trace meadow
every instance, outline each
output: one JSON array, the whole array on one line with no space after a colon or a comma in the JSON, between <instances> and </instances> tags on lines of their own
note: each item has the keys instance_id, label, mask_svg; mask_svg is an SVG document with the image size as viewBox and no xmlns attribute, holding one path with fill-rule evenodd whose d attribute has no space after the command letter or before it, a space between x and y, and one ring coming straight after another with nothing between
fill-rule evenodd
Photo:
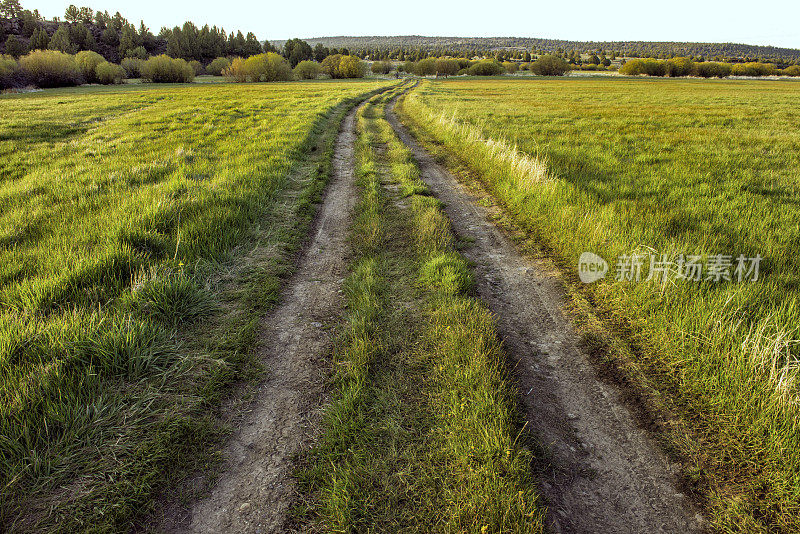
<instances>
[{"instance_id":1,"label":"meadow","mask_svg":"<svg viewBox=\"0 0 800 534\"><path fill-rule=\"evenodd\" d=\"M662 444L683 464L686 488L702 503L714 528L727 532L796 532L800 527L800 441L798 398L800 283L800 130L800 84L770 81L621 79L517 79L427 81L403 100L398 110L417 135L469 183L492 196L503 208L508 222L523 231L531 243L557 261L571 294L571 306L584 331L585 345L600 363L617 365L662 417L656 424ZM731 255L731 281L707 279L707 270L699 281L675 278L681 257L698 256L706 268L715 255ZM591 286L578 282L578 259L584 251L598 253L611 265L607 278ZM636 254L644 255L641 282L615 279L616 259ZM737 256L762 257L758 281L737 281ZM647 280L651 253L670 262L671 277Z\"/></svg>"},{"instance_id":2,"label":"meadow","mask_svg":"<svg viewBox=\"0 0 800 534\"><path fill-rule=\"evenodd\" d=\"M300 245L330 171L334 137L344 112L358 100L386 85L382 82L313 82L296 84L93 87L0 96L0 526L25 530L117 530L148 510L156 493L183 470L214 464L212 443L224 434L224 426L214 420L213 409L230 384L260 372L251 354L258 320L277 298L283 278L292 270L291 255Z\"/></svg>"}]
</instances>

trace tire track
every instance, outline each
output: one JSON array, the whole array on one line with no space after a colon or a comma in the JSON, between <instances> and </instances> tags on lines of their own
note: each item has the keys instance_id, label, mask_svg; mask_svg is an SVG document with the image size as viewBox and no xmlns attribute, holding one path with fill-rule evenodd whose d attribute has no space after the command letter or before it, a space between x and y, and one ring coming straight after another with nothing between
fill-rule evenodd
<instances>
[{"instance_id":1,"label":"tire track","mask_svg":"<svg viewBox=\"0 0 800 534\"><path fill-rule=\"evenodd\" d=\"M548 528L556 533L685 533L702 531L704 520L694 509L690 500L676 489L675 478L677 471L644 430L638 427L617 389L602 382L586 356L578 347L578 336L563 313L564 295L558 282L540 262L522 256L510 241L489 219L487 210L475 203L474 197L413 138L394 113L395 99L387 109L387 118L401 139L413 153L420 167L423 179L437 197L445 203L445 210L457 235L474 239L474 243L461 252L474 264L478 293L495 315L520 393L520 405L527 423L526 428L547 452L547 457L535 469L541 491L548 505Z\"/></svg>"},{"instance_id":2,"label":"tire track","mask_svg":"<svg viewBox=\"0 0 800 534\"><path fill-rule=\"evenodd\" d=\"M348 232L352 215L358 196L354 178L355 117L358 105L344 117L335 145L332 176L312 231L310 243L301 258L296 273L284 289L281 303L263 319L257 355L268 372L268 378L260 385L224 451L225 460L218 479L209 496L194 503L186 517L180 519L167 531L215 534L225 532L248 533L271 533L285 531L287 514L298 495L293 478L294 458L311 445L322 413L321 400L327 377L324 362L332 347L333 337L332 329L339 321L342 303L341 286L347 270Z\"/></svg>"}]
</instances>

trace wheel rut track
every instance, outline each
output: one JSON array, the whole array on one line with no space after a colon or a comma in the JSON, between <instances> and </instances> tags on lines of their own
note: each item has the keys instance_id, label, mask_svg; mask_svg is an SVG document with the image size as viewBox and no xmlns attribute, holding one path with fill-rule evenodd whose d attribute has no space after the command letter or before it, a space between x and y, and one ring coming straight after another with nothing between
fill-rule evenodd
<instances>
[{"instance_id":1,"label":"wheel rut track","mask_svg":"<svg viewBox=\"0 0 800 534\"><path fill-rule=\"evenodd\" d=\"M343 119L335 144L332 175L312 230L309 244L299 260L297 270L284 289L280 304L262 320L257 355L267 371L267 377L257 390L224 450L225 460L218 479L207 497L193 503L184 517L176 520L166 531L212 534L227 532L246 533L268 533L288 531L287 515L297 496L293 474L294 458L312 445L322 413L323 388L327 380L325 360L331 351L334 339L331 327L339 322L342 308L341 284L346 275L349 251L348 236L351 219L358 197L354 176L355 116L359 106L355 106Z\"/></svg>"},{"instance_id":2,"label":"wheel rut track","mask_svg":"<svg viewBox=\"0 0 800 534\"><path fill-rule=\"evenodd\" d=\"M546 453L546 457L536 462L534 472L548 509L547 530L557 533L679 533L702 532L704 522L688 498L676 489L677 470L645 431L637 426L618 389L602 381L588 358L579 348L578 334L562 311L565 303L563 288L542 263L522 255L511 242L489 219L488 211L476 203L474 197L420 145L393 113L396 99L387 107L386 117L400 138L412 152L420 167L423 180L445 205L445 211L457 236L475 239L461 254L473 263L478 294L495 315L518 390L526 430Z\"/></svg>"}]
</instances>

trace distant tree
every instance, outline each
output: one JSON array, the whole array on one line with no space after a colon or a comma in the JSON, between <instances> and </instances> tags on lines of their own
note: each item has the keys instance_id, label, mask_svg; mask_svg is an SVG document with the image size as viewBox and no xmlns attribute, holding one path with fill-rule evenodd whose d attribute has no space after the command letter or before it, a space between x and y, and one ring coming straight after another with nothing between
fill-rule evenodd
<instances>
[{"instance_id":1,"label":"distant tree","mask_svg":"<svg viewBox=\"0 0 800 534\"><path fill-rule=\"evenodd\" d=\"M263 45L262 49L264 53L270 52L277 53L278 51L274 44L273 44L268 40L266 40Z\"/></svg>"},{"instance_id":2,"label":"distant tree","mask_svg":"<svg viewBox=\"0 0 800 534\"><path fill-rule=\"evenodd\" d=\"M598 65L599 65L601 61L599 57L595 54L592 54L589 59L588 62L589 64Z\"/></svg>"},{"instance_id":3,"label":"distant tree","mask_svg":"<svg viewBox=\"0 0 800 534\"><path fill-rule=\"evenodd\" d=\"M314 56L313 50L308 43L300 39L294 38L296 39L289 39L284 46L284 57L289 60L292 67L294 67L302 61L313 60Z\"/></svg>"},{"instance_id":4,"label":"distant tree","mask_svg":"<svg viewBox=\"0 0 800 534\"><path fill-rule=\"evenodd\" d=\"M330 56L330 51L319 42L314 48L314 60L321 63L329 54Z\"/></svg>"},{"instance_id":5,"label":"distant tree","mask_svg":"<svg viewBox=\"0 0 800 534\"><path fill-rule=\"evenodd\" d=\"M67 22L74 23L78 22L80 16L80 12L78 8L74 5L69 5L64 14L64 18Z\"/></svg>"},{"instance_id":6,"label":"distant tree","mask_svg":"<svg viewBox=\"0 0 800 534\"><path fill-rule=\"evenodd\" d=\"M49 36L46 31L42 28L37 28L34 32L31 38L30 45L31 50L39 49L44 50L48 48L50 40Z\"/></svg>"},{"instance_id":7,"label":"distant tree","mask_svg":"<svg viewBox=\"0 0 800 534\"><path fill-rule=\"evenodd\" d=\"M143 60L148 58L148 53L146 49L142 46L138 46L127 50L124 57L131 58L141 59Z\"/></svg>"},{"instance_id":8,"label":"distant tree","mask_svg":"<svg viewBox=\"0 0 800 534\"><path fill-rule=\"evenodd\" d=\"M35 30L40 27L40 22L32 12L27 10L24 10L19 18L22 20L21 35L27 38L31 38Z\"/></svg>"},{"instance_id":9,"label":"distant tree","mask_svg":"<svg viewBox=\"0 0 800 534\"><path fill-rule=\"evenodd\" d=\"M78 17L79 21L85 24L91 24L93 20L94 16L94 12L92 8L86 7L80 7Z\"/></svg>"},{"instance_id":10,"label":"distant tree","mask_svg":"<svg viewBox=\"0 0 800 534\"><path fill-rule=\"evenodd\" d=\"M96 42L92 33L87 26L80 24L73 24L68 26L70 40L77 50L92 50L96 48Z\"/></svg>"},{"instance_id":11,"label":"distant tree","mask_svg":"<svg viewBox=\"0 0 800 534\"><path fill-rule=\"evenodd\" d=\"M51 50L60 51L69 54L73 54L77 51L77 47L72 42L70 37L69 26L66 24L61 24L56 31L50 40L48 48Z\"/></svg>"},{"instance_id":12,"label":"distant tree","mask_svg":"<svg viewBox=\"0 0 800 534\"><path fill-rule=\"evenodd\" d=\"M126 57L129 51L135 49L137 46L137 34L135 28L129 24L124 26L120 34L118 50L121 57Z\"/></svg>"},{"instance_id":13,"label":"distant tree","mask_svg":"<svg viewBox=\"0 0 800 534\"><path fill-rule=\"evenodd\" d=\"M11 19L20 17L23 9L19 0L2 0L0 3L0 15L6 18Z\"/></svg>"},{"instance_id":14,"label":"distant tree","mask_svg":"<svg viewBox=\"0 0 800 534\"><path fill-rule=\"evenodd\" d=\"M105 44L109 46L116 47L119 45L119 35L109 24L106 28L101 35L101 41Z\"/></svg>"},{"instance_id":15,"label":"distant tree","mask_svg":"<svg viewBox=\"0 0 800 534\"><path fill-rule=\"evenodd\" d=\"M10 35L6 40L4 49L6 54L18 58L28 52L28 48L23 41L19 39L14 35Z\"/></svg>"},{"instance_id":16,"label":"distant tree","mask_svg":"<svg viewBox=\"0 0 800 534\"><path fill-rule=\"evenodd\" d=\"M262 53L263 49L261 44L256 35L251 32L249 32L246 37L245 42L244 55L248 57Z\"/></svg>"}]
</instances>

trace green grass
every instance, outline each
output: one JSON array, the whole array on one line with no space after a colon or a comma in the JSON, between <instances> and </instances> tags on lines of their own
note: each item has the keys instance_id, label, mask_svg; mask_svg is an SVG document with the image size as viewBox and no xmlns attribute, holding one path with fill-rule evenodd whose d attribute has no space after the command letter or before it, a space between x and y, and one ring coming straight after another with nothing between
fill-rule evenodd
<instances>
[{"instance_id":1,"label":"green grass","mask_svg":"<svg viewBox=\"0 0 800 534\"><path fill-rule=\"evenodd\" d=\"M419 177L419 171L411 155L382 116L389 93L376 98L358 114L357 173L361 194L352 231L354 258L346 285L348 318L337 345L334 398L325 415L323 433L308 462L303 481L313 503L305 517L318 523L319 528L335 532L539 532L542 528L542 509L529 475L531 453L517 442L513 394L505 379L504 358L490 312L469 293L473 280L465 260L455 252L448 220Z\"/></svg>"},{"instance_id":2,"label":"green grass","mask_svg":"<svg viewBox=\"0 0 800 534\"><path fill-rule=\"evenodd\" d=\"M417 134L464 176L473 176L503 207L508 218L561 264L588 331L587 341L609 353L636 378L655 404L678 416L662 425L667 448L685 461L685 471L716 529L726 532L796 532L800 527L800 436L797 381L800 280L800 133L797 128L800 85L786 82L611 79L599 78L428 82L404 100L401 112ZM763 256L761 279L755 283L630 283L608 279L594 286L581 286L576 279L578 258L583 251L595 251L613 264L618 255L652 251L674 257L678 254Z\"/></svg>"},{"instance_id":3,"label":"green grass","mask_svg":"<svg viewBox=\"0 0 800 534\"><path fill-rule=\"evenodd\" d=\"M48 91L0 98L0 398L0 526L17 530L123 531L150 506L158 492L189 470L212 465L217 458L215 444L225 433L213 410L229 383L252 376L259 368L251 358L259 317L277 300L282 279L292 270L291 257L301 243L330 170L333 142L342 114L359 98L382 86L366 82L320 83L257 85L139 86Z\"/></svg>"}]
</instances>

